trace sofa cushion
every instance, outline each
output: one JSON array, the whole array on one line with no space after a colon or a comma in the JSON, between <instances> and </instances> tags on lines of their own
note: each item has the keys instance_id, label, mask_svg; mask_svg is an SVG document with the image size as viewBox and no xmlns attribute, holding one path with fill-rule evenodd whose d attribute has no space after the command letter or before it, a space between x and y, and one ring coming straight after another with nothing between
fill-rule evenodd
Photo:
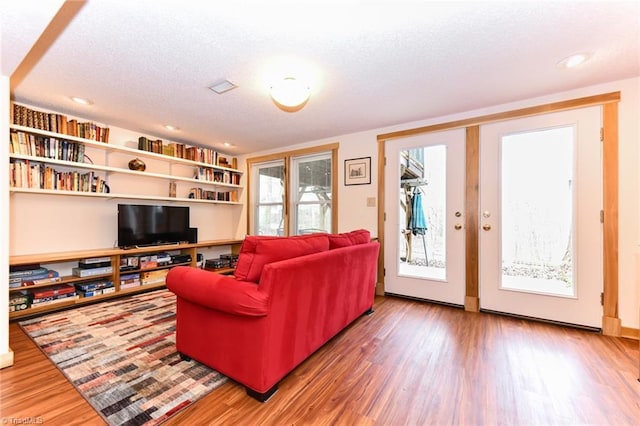
<instances>
[{"instance_id":1,"label":"sofa cushion","mask_svg":"<svg viewBox=\"0 0 640 426\"><path fill-rule=\"evenodd\" d=\"M246 236L242 244L234 274L237 279L245 281L259 282L261 273L264 265L274 262L315 253L329 250L329 238L327 234L311 234L289 237Z\"/></svg>"},{"instance_id":2,"label":"sofa cushion","mask_svg":"<svg viewBox=\"0 0 640 426\"><path fill-rule=\"evenodd\" d=\"M347 233L335 234L330 234L329 239L330 249L346 247L357 244L361 244L370 242L370 232L365 229L359 229Z\"/></svg>"}]
</instances>

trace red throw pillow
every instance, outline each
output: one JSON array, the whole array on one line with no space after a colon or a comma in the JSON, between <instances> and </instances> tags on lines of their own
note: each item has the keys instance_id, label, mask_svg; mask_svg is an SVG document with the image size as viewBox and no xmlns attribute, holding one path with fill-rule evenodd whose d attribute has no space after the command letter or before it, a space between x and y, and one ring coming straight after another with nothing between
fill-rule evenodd
<instances>
[{"instance_id":1,"label":"red throw pillow","mask_svg":"<svg viewBox=\"0 0 640 426\"><path fill-rule=\"evenodd\" d=\"M243 242L234 274L237 279L245 281L259 282L260 276L264 265L274 262L328 250L329 248L329 238L327 234L312 234L298 236L286 237L246 236Z\"/></svg>"},{"instance_id":2,"label":"red throw pillow","mask_svg":"<svg viewBox=\"0 0 640 426\"><path fill-rule=\"evenodd\" d=\"M335 234L330 234L329 237L330 249L346 247L357 244L361 244L366 243L370 241L370 232L365 229L359 229L347 233Z\"/></svg>"}]
</instances>

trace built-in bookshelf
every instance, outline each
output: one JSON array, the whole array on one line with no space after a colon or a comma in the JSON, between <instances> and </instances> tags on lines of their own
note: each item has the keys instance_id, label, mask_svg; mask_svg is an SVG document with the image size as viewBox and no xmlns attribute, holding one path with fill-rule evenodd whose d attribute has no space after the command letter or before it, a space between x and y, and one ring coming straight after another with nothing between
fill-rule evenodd
<instances>
[{"instance_id":1,"label":"built-in bookshelf","mask_svg":"<svg viewBox=\"0 0 640 426\"><path fill-rule=\"evenodd\" d=\"M138 141L138 149L121 145L108 143L109 128L91 123L80 123L79 131L76 120L67 120L65 115L37 112L14 104L14 124L10 124L10 193L28 193L122 199L177 201L199 203L239 204L242 172L236 169L236 162L210 148L170 142L165 144L160 140L150 141L142 135ZM132 170L125 164L110 164L111 155L147 159L154 164L163 163L169 167L159 172L152 170ZM132 192L131 178L152 179L166 182L165 195L137 193ZM110 179L114 174L128 177L124 184L111 184ZM102 162L95 162L88 156L88 152L101 154ZM182 174L173 172L174 168L181 168ZM40 128L22 125L30 123ZM31 116L31 121L23 118Z\"/></svg>"},{"instance_id":2,"label":"built-in bookshelf","mask_svg":"<svg viewBox=\"0 0 640 426\"><path fill-rule=\"evenodd\" d=\"M26 279L18 284L10 284L9 293L9 319L23 318L62 309L67 309L82 305L135 293L148 291L165 287L164 277L170 268L181 265L197 267L197 250L214 247L225 248L231 253L238 254L242 240L212 240L195 243L177 244L128 249L102 249L10 256L9 263L13 270L28 265L43 269L63 263L74 265L73 273L68 275L58 274L49 278L42 278L32 281ZM51 296L50 299L33 305L33 294L38 294L38 289L47 292L53 286L70 290L64 297ZM85 269L86 274L76 273L77 268L81 262L101 262L93 269ZM100 290L108 289L109 291L84 292L81 288L97 288L99 282L101 286ZM142 259L155 258L154 263L144 265ZM220 269L217 273L232 273L233 269ZM134 275L140 275L139 282L128 278ZM161 253L166 260L160 263L157 258ZM27 301L20 304L20 299Z\"/></svg>"}]
</instances>

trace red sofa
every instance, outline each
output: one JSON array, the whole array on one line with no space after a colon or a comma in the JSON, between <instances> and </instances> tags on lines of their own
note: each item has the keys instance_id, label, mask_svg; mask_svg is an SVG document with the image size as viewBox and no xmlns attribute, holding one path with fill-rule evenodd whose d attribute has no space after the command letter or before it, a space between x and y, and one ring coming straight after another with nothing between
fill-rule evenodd
<instances>
[{"instance_id":1,"label":"red sofa","mask_svg":"<svg viewBox=\"0 0 640 426\"><path fill-rule=\"evenodd\" d=\"M261 401L268 399L276 390L279 381L326 342L364 313L372 312L375 291L379 243L370 241L370 233L364 229L342 234L315 234L291 237L246 237L240 251L235 277L221 275L195 268L182 266L173 268L167 275L167 288L177 295L176 348L184 358L192 358L216 370L245 386L248 394Z\"/></svg>"}]
</instances>

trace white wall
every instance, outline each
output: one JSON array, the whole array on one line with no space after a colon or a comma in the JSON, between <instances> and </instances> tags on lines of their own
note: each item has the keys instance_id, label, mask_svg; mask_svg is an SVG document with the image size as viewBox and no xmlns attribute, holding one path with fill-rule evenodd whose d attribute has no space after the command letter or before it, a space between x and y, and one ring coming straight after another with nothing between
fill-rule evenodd
<instances>
[{"instance_id":1,"label":"white wall","mask_svg":"<svg viewBox=\"0 0 640 426\"><path fill-rule=\"evenodd\" d=\"M358 133L335 136L330 138L306 142L286 148L289 150L330 143L339 142L339 177L338 194L339 206L338 219L339 231L343 232L358 228L370 229L372 236L378 236L377 221L377 208L365 206L367 197L377 197L378 178L377 173L378 152L377 135L397 131L473 117L559 101L619 91L621 92L621 100L619 104L619 169L620 173L619 186L619 314L623 327L640 328L640 293L637 282L636 269L640 270L640 265L636 266L636 253L640 251L640 209L639 205L640 193L640 175L638 171L640 163L640 151L637 144L640 138L640 78L634 78L521 101L447 116L437 117ZM344 186L344 159L368 156L372 158L372 185ZM279 151L271 150L252 154L248 157L259 156Z\"/></svg>"},{"instance_id":2,"label":"white wall","mask_svg":"<svg viewBox=\"0 0 640 426\"><path fill-rule=\"evenodd\" d=\"M111 248L117 246L117 204L170 204L167 201L143 201L132 199L115 199L15 193L11 196L10 215L10 255L32 254L89 249ZM198 241L240 238L244 235L244 222L239 222L243 206L237 205L190 203L176 201L171 204L189 206L191 226L198 228ZM144 177L144 171L138 176L113 173L108 177L112 192L131 193L146 195L168 196L168 181ZM109 145L136 147L139 135L158 140L156 136L139 134L120 128L110 127ZM105 158L106 151L95 150L87 152L94 163L126 168L128 161L136 156L126 154L110 154ZM192 166L172 166L171 172L167 163L142 157L147 165L147 171L165 174L171 173L190 177L194 170ZM198 185L185 182L178 182L178 196L185 196L189 188Z\"/></svg>"},{"instance_id":3,"label":"white wall","mask_svg":"<svg viewBox=\"0 0 640 426\"><path fill-rule=\"evenodd\" d=\"M2 359L7 360L9 351L8 324L8 281L7 279L9 271L8 265L9 249L9 241L6 237L9 233L9 215L7 214L9 202L8 179L6 178L8 175L9 153L5 146L0 151L0 176L5 177L0 179L0 233L3 237L0 240L0 277L5 278L0 280L0 366L4 365ZM8 135L9 131L9 77L0 75L0 135ZM5 136L2 140L7 140Z\"/></svg>"}]
</instances>

